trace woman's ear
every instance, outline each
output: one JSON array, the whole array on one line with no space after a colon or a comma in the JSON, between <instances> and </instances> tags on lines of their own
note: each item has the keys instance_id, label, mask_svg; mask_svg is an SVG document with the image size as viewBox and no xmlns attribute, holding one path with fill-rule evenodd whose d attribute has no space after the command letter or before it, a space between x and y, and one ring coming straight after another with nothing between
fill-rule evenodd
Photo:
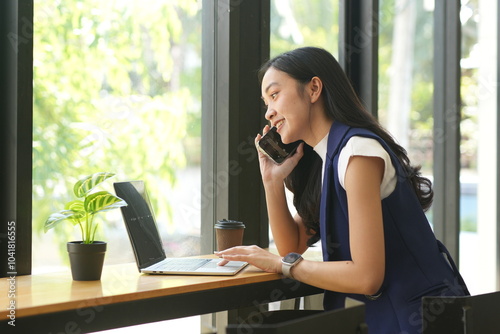
<instances>
[{"instance_id":1,"label":"woman's ear","mask_svg":"<svg viewBox=\"0 0 500 334\"><path fill-rule=\"evenodd\" d=\"M323 85L321 80L319 77L315 76L316 77L313 77L309 83L309 90L311 101L311 103L315 103L320 98L322 91Z\"/></svg>"}]
</instances>

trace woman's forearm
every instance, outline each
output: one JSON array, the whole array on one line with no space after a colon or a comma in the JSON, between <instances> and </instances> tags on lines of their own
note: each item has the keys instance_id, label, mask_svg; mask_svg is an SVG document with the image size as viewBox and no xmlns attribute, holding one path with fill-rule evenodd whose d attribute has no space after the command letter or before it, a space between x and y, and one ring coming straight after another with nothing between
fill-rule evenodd
<instances>
[{"instance_id":1,"label":"woman's forearm","mask_svg":"<svg viewBox=\"0 0 500 334\"><path fill-rule=\"evenodd\" d=\"M327 290L345 293L352 293L368 295L373 295L378 292L384 279L384 266L376 266L375 264L365 265L350 261L320 262L303 260L296 266L292 268L292 274L295 279L308 284Z\"/></svg>"},{"instance_id":2,"label":"woman's forearm","mask_svg":"<svg viewBox=\"0 0 500 334\"><path fill-rule=\"evenodd\" d=\"M266 201L270 226L278 252L283 256L291 252L303 253L307 248L305 240L304 242L305 229L301 222L296 221L289 211L283 183L268 183L264 185L266 196Z\"/></svg>"}]
</instances>

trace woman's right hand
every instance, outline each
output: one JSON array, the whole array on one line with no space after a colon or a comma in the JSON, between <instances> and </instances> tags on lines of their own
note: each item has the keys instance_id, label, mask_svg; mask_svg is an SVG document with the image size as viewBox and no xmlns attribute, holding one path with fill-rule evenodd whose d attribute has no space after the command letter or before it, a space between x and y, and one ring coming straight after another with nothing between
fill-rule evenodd
<instances>
[{"instance_id":1,"label":"woman's right hand","mask_svg":"<svg viewBox=\"0 0 500 334\"><path fill-rule=\"evenodd\" d=\"M258 141L270 130L270 126L266 125L263 129L263 135L257 134L255 141L256 148L259 156L259 161L260 169L263 181L265 185L269 184L276 183L282 186L284 180L292 171L298 163L298 161L302 158L303 154L303 142L299 145L295 153L284 161L282 164L278 165L271 159L263 153L258 149Z\"/></svg>"}]
</instances>

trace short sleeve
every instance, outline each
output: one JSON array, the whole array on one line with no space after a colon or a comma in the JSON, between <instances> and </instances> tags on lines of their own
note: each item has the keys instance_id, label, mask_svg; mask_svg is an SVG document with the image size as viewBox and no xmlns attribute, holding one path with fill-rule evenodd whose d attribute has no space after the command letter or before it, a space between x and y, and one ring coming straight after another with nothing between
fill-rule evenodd
<instances>
[{"instance_id":1,"label":"short sleeve","mask_svg":"<svg viewBox=\"0 0 500 334\"><path fill-rule=\"evenodd\" d=\"M378 157L384 160L385 166L383 179L381 185L381 198L383 199L389 196L394 191L397 180L394 166L388 153L376 139L357 136L352 136L341 151L338 162L338 175L341 186L345 189L344 181L349 159L353 156L359 156Z\"/></svg>"}]
</instances>

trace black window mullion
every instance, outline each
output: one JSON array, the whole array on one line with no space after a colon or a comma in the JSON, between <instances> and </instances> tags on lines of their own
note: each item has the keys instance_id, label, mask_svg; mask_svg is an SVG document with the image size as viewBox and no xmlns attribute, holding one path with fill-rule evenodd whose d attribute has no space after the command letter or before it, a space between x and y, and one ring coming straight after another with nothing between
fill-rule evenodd
<instances>
[{"instance_id":1,"label":"black window mullion","mask_svg":"<svg viewBox=\"0 0 500 334\"><path fill-rule=\"evenodd\" d=\"M434 180L434 187L433 222L435 234L446 246L455 260L459 262L459 244L460 222L459 210L460 192L460 119L460 59L461 35L459 14L460 10L460 1L436 1L434 17L435 36L434 43L434 140L434 164L433 168Z\"/></svg>"},{"instance_id":2,"label":"black window mullion","mask_svg":"<svg viewBox=\"0 0 500 334\"><path fill-rule=\"evenodd\" d=\"M339 23L339 61L352 83L368 111L378 117L378 50L379 18L379 0L340 0Z\"/></svg>"},{"instance_id":3,"label":"black window mullion","mask_svg":"<svg viewBox=\"0 0 500 334\"><path fill-rule=\"evenodd\" d=\"M32 169L32 122L33 36L33 1L4 0L0 5L0 83L0 104L3 108L0 118L1 147L0 160L0 173L2 194L0 208L2 219L0 223L0 276L22 275L31 273L31 251Z\"/></svg>"},{"instance_id":4,"label":"black window mullion","mask_svg":"<svg viewBox=\"0 0 500 334\"><path fill-rule=\"evenodd\" d=\"M496 93L497 95L496 118L496 151L497 149L496 160L497 171L496 180L496 229L497 233L496 242L497 247L496 252L496 286L497 290L500 290L500 169L497 168L500 166L500 157L498 153L500 148L500 85L497 85L497 89ZM497 1L497 41L500 36L500 1ZM497 83L500 81L500 61L497 60ZM500 54L500 43L497 42L497 59Z\"/></svg>"}]
</instances>

